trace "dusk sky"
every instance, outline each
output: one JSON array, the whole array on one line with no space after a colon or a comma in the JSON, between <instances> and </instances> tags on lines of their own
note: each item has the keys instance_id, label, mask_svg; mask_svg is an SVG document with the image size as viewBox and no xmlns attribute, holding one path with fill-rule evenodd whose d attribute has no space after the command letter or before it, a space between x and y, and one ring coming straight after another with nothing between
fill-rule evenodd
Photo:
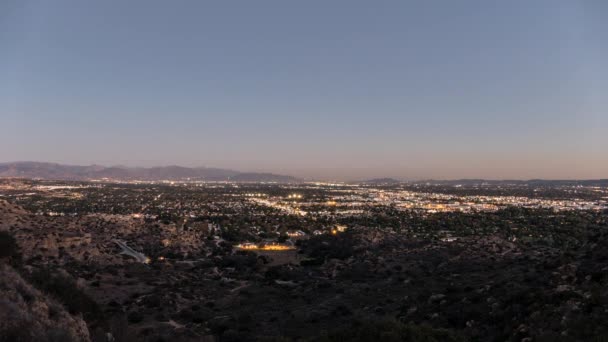
<instances>
[{"instance_id":1,"label":"dusk sky","mask_svg":"<svg viewBox=\"0 0 608 342\"><path fill-rule=\"evenodd\" d=\"M483 1L41 1L0 0L0 162L32 160L77 164L145 166L170 165L223 167L246 171L268 171L303 177L341 180L380 177L407 179L446 178L608 178L608 2L603 0Z\"/></svg>"}]
</instances>

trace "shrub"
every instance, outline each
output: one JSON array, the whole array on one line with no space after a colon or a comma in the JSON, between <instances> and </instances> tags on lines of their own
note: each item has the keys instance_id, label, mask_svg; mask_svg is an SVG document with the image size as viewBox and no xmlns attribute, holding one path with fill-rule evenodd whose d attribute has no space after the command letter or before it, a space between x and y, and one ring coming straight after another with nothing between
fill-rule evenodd
<instances>
[{"instance_id":1,"label":"shrub","mask_svg":"<svg viewBox=\"0 0 608 342\"><path fill-rule=\"evenodd\" d=\"M354 320L350 326L328 333L314 340L325 342L351 341L355 342L372 341L395 342L451 342L464 341L462 338L447 330L441 329L435 329L425 325L405 324L395 320L390 319L369 321Z\"/></svg>"},{"instance_id":2,"label":"shrub","mask_svg":"<svg viewBox=\"0 0 608 342\"><path fill-rule=\"evenodd\" d=\"M101 310L98 304L79 288L77 286L75 281L69 277L52 271L49 269L38 269L33 272L28 277L33 286L42 291L48 293L62 303L71 314L83 314L86 321L94 321L103 319Z\"/></svg>"},{"instance_id":3,"label":"shrub","mask_svg":"<svg viewBox=\"0 0 608 342\"><path fill-rule=\"evenodd\" d=\"M19 256L19 248L17 243L14 237L9 233L5 231L0 231L0 258L14 258Z\"/></svg>"}]
</instances>

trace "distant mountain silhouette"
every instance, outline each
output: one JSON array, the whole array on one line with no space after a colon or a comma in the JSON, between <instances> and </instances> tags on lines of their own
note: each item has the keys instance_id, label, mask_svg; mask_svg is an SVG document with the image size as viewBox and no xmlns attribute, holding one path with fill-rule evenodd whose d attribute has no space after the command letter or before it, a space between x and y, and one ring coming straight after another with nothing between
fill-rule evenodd
<instances>
[{"instance_id":1,"label":"distant mountain silhouette","mask_svg":"<svg viewBox=\"0 0 608 342\"><path fill-rule=\"evenodd\" d=\"M574 180L548 180L542 179L520 180L495 180L473 179L459 179L457 180L424 180L413 182L412 183L422 184L447 185L477 186L488 185L511 185L544 186L591 186L608 187L608 179Z\"/></svg>"},{"instance_id":2,"label":"distant mountain silhouette","mask_svg":"<svg viewBox=\"0 0 608 342\"><path fill-rule=\"evenodd\" d=\"M393 178L374 178L376 179L371 179L363 181L362 183L369 184L395 184L400 183L402 182L398 180Z\"/></svg>"},{"instance_id":3,"label":"distant mountain silhouette","mask_svg":"<svg viewBox=\"0 0 608 342\"><path fill-rule=\"evenodd\" d=\"M289 176L272 174L273 173L240 173L231 177L230 180L238 182L278 182L287 183L296 181L297 179L293 177Z\"/></svg>"},{"instance_id":4,"label":"distant mountain silhouette","mask_svg":"<svg viewBox=\"0 0 608 342\"><path fill-rule=\"evenodd\" d=\"M298 182L298 179L290 176L267 173L260 173L242 172L226 169L201 167L197 168L192 168L177 166L156 167L144 168L140 167L132 168L120 166L105 167L100 165L82 166L40 162L29 162L22 162L0 163L0 177L12 177L57 180L83 180L106 179L122 181L137 180L149 181L168 180L195 180L218 181L257 182Z\"/></svg>"}]
</instances>

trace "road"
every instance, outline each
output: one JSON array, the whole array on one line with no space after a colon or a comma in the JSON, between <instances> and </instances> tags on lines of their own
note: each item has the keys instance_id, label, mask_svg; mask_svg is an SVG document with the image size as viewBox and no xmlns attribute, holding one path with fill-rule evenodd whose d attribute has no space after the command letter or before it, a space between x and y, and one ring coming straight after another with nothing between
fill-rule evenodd
<instances>
[{"instance_id":1,"label":"road","mask_svg":"<svg viewBox=\"0 0 608 342\"><path fill-rule=\"evenodd\" d=\"M134 258L139 262L143 263L147 263L146 264L150 262L150 260L147 256L142 253L138 252L134 250L130 247L123 241L114 239L113 242L115 243L122 249L121 254L124 254L130 256Z\"/></svg>"}]
</instances>

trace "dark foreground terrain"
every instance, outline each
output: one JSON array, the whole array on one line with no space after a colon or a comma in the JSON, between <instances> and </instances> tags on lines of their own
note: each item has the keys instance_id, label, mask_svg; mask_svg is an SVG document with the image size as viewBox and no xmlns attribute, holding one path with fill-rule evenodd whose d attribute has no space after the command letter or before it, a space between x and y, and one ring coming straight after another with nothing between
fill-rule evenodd
<instances>
[{"instance_id":1,"label":"dark foreground terrain","mask_svg":"<svg viewBox=\"0 0 608 342\"><path fill-rule=\"evenodd\" d=\"M349 218L351 224L345 231L312 235L293 241L297 250L285 252L242 251L233 247L237 242L256 239L241 230L212 231L214 219L200 227L187 222L93 213L74 216L36 215L11 201L0 200L0 341L436 341L608 341L608 213L604 211L557 211L544 209L510 208L489 212L419 214L386 209L367 217ZM149 257L148 264L122 254L113 239L123 240ZM295 222L309 232L324 220L292 217ZM255 218L250 218L244 226L256 226Z\"/></svg>"}]
</instances>

